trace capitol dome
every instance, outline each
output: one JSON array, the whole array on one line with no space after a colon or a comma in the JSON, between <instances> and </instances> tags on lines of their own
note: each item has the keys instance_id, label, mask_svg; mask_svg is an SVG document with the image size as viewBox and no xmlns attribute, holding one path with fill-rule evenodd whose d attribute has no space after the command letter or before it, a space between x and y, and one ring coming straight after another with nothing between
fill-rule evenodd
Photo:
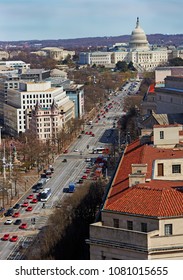
<instances>
[{"instance_id":1,"label":"capitol dome","mask_svg":"<svg viewBox=\"0 0 183 280\"><path fill-rule=\"evenodd\" d=\"M136 50L134 49L147 50L149 49L149 43L148 43L146 35L144 31L139 25L139 18L137 18L137 21L135 29L132 31L130 40L129 45L130 49Z\"/></svg>"}]
</instances>

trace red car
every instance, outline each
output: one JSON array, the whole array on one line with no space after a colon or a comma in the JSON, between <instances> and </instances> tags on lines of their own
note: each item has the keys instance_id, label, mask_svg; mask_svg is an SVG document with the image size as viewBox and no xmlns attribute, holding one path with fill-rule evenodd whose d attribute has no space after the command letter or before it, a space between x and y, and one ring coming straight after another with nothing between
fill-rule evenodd
<instances>
[{"instance_id":1,"label":"red car","mask_svg":"<svg viewBox=\"0 0 183 280\"><path fill-rule=\"evenodd\" d=\"M3 241L5 241L9 240L9 236L11 235L8 234L4 234L4 236L2 238Z\"/></svg>"},{"instance_id":2,"label":"red car","mask_svg":"<svg viewBox=\"0 0 183 280\"><path fill-rule=\"evenodd\" d=\"M33 199L35 197L33 196L35 195L31 194L26 198L29 199Z\"/></svg>"},{"instance_id":3,"label":"red car","mask_svg":"<svg viewBox=\"0 0 183 280\"><path fill-rule=\"evenodd\" d=\"M31 203L37 203L38 201L38 199L34 198L31 200Z\"/></svg>"},{"instance_id":4,"label":"red car","mask_svg":"<svg viewBox=\"0 0 183 280\"><path fill-rule=\"evenodd\" d=\"M92 135L94 133L91 131L90 130L89 135Z\"/></svg>"},{"instance_id":5,"label":"red car","mask_svg":"<svg viewBox=\"0 0 183 280\"><path fill-rule=\"evenodd\" d=\"M87 175L83 175L82 178L83 179L87 179Z\"/></svg>"},{"instance_id":6,"label":"red car","mask_svg":"<svg viewBox=\"0 0 183 280\"><path fill-rule=\"evenodd\" d=\"M19 212L15 212L12 217L16 218L20 216L20 213Z\"/></svg>"},{"instance_id":7,"label":"red car","mask_svg":"<svg viewBox=\"0 0 183 280\"><path fill-rule=\"evenodd\" d=\"M90 173L90 169L86 169L85 172L85 173L89 174Z\"/></svg>"},{"instance_id":8,"label":"red car","mask_svg":"<svg viewBox=\"0 0 183 280\"><path fill-rule=\"evenodd\" d=\"M95 137L95 134L94 133L90 136Z\"/></svg>"},{"instance_id":9,"label":"red car","mask_svg":"<svg viewBox=\"0 0 183 280\"><path fill-rule=\"evenodd\" d=\"M27 202L29 201L24 201L22 205L20 206L25 207L27 207L29 203Z\"/></svg>"},{"instance_id":10,"label":"red car","mask_svg":"<svg viewBox=\"0 0 183 280\"><path fill-rule=\"evenodd\" d=\"M18 240L18 236L15 235L11 237L10 240L12 242L16 242Z\"/></svg>"},{"instance_id":11,"label":"red car","mask_svg":"<svg viewBox=\"0 0 183 280\"><path fill-rule=\"evenodd\" d=\"M27 223L22 223L19 227L19 229L26 229L27 227Z\"/></svg>"},{"instance_id":12,"label":"red car","mask_svg":"<svg viewBox=\"0 0 183 280\"><path fill-rule=\"evenodd\" d=\"M64 151L64 154L68 153L68 150L66 148Z\"/></svg>"},{"instance_id":13,"label":"red car","mask_svg":"<svg viewBox=\"0 0 183 280\"><path fill-rule=\"evenodd\" d=\"M29 212L33 210L33 207L32 206L28 206L26 209L26 211L28 211Z\"/></svg>"},{"instance_id":14,"label":"red car","mask_svg":"<svg viewBox=\"0 0 183 280\"><path fill-rule=\"evenodd\" d=\"M84 134L88 135L90 133L88 131Z\"/></svg>"}]
</instances>

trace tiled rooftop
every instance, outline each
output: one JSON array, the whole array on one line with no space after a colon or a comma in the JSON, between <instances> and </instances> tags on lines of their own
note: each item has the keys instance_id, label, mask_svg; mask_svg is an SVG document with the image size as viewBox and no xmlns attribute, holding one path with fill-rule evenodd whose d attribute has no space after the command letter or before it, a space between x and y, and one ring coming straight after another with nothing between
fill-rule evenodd
<instances>
[{"instance_id":1,"label":"tiled rooftop","mask_svg":"<svg viewBox=\"0 0 183 280\"><path fill-rule=\"evenodd\" d=\"M155 188L144 185L144 186L139 185L129 188L125 191L121 197L110 205L105 208L108 210L119 211L123 213L128 213L138 215L142 215L154 217L159 217L176 216L183 215L183 193L175 189L169 188L171 187L159 188L155 187Z\"/></svg>"},{"instance_id":2,"label":"tiled rooftop","mask_svg":"<svg viewBox=\"0 0 183 280\"><path fill-rule=\"evenodd\" d=\"M157 148L151 145L140 145L140 141L138 140L128 145L118 167L117 171L114 178L105 204L104 209L137 214L157 216L162 215L178 215L183 212L183 194L175 188L183 186L183 181L179 180L155 180L152 178L153 162L158 159L183 158L183 150L179 149L163 149ZM141 184L129 188L129 175L132 171L131 164L141 164L147 164L147 168L146 179L150 179L147 183ZM181 203L181 207L176 204Z\"/></svg>"}]
</instances>

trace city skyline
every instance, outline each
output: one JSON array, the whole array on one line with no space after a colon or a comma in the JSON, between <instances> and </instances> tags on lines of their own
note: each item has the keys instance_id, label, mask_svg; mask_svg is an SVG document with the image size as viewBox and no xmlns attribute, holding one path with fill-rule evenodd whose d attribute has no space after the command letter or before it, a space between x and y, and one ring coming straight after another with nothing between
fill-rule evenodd
<instances>
[{"instance_id":1,"label":"city skyline","mask_svg":"<svg viewBox=\"0 0 183 280\"><path fill-rule=\"evenodd\" d=\"M59 0L30 0L25 2L24 0L0 0L0 41L9 41L30 40L39 39L37 40L54 39L67 39L93 37L115 36L126 35L130 35L135 26L137 16L140 20L140 25L146 34L155 34L159 33L166 34L183 34L182 29L183 23L182 12L183 4L182 0L155 0L151 2L147 0L131 0L127 1L121 0Z\"/></svg>"}]
</instances>

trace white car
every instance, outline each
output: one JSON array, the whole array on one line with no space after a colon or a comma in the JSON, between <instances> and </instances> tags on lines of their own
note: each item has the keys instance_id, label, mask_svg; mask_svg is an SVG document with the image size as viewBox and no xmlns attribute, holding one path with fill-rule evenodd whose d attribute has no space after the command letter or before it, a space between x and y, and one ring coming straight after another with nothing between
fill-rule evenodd
<instances>
[{"instance_id":1,"label":"white car","mask_svg":"<svg viewBox=\"0 0 183 280\"><path fill-rule=\"evenodd\" d=\"M79 150L78 149L74 149L74 152L78 152Z\"/></svg>"},{"instance_id":2,"label":"white car","mask_svg":"<svg viewBox=\"0 0 183 280\"><path fill-rule=\"evenodd\" d=\"M13 220L9 219L7 219L4 224L7 225L8 225L12 224Z\"/></svg>"}]
</instances>

